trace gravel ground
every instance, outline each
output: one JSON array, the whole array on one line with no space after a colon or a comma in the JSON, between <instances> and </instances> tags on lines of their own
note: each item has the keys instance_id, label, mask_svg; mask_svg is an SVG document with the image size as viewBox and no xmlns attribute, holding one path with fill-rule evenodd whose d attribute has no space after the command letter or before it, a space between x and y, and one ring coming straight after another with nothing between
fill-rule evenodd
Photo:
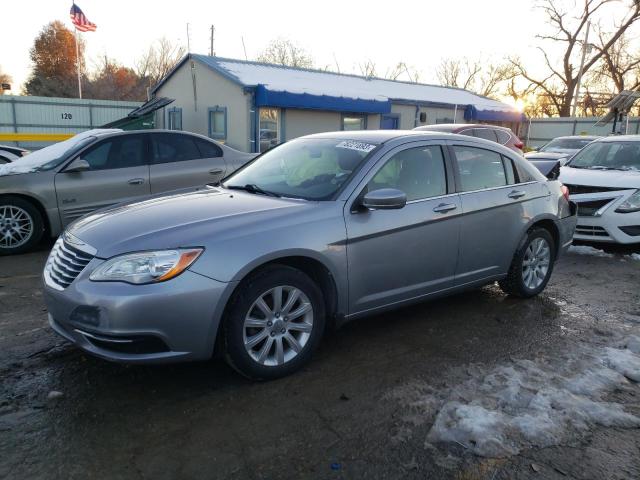
<instances>
[{"instance_id":1,"label":"gravel ground","mask_svg":"<svg viewBox=\"0 0 640 480\"><path fill-rule=\"evenodd\" d=\"M291 478L410 478L477 479L582 478L605 479L640 478L640 397L640 386L624 365L637 361L629 339L640 336L640 256L626 249L602 256L587 248L579 248L560 260L547 290L533 300L510 299L493 286L354 322L327 337L310 365L294 376L268 383L248 383L219 361L158 367L129 367L90 358L58 337L48 328L40 285L40 273L50 244L31 254L0 259L0 478L225 478L234 479ZM541 431L525 421L532 417L547 427ZM611 353L625 355L623 365L610 359Z\"/></svg>"}]
</instances>

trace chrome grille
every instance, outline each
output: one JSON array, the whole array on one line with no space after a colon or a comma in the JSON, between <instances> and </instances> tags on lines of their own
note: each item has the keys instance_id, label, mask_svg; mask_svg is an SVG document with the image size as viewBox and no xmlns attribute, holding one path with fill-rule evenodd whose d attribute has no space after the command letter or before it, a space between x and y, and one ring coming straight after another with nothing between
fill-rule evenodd
<instances>
[{"instance_id":1,"label":"chrome grille","mask_svg":"<svg viewBox=\"0 0 640 480\"><path fill-rule=\"evenodd\" d=\"M583 201L573 200L577 203L578 211L578 216L597 216L598 211L616 199L609 198L607 199L588 201Z\"/></svg>"},{"instance_id":2,"label":"chrome grille","mask_svg":"<svg viewBox=\"0 0 640 480\"><path fill-rule=\"evenodd\" d=\"M609 187L589 186L569 184L564 184L569 190L570 195L586 194L606 192L624 190L624 188L616 187Z\"/></svg>"},{"instance_id":3,"label":"chrome grille","mask_svg":"<svg viewBox=\"0 0 640 480\"><path fill-rule=\"evenodd\" d=\"M69 286L93 258L94 256L73 246L61 236L55 244L49 256L44 273L47 284L53 287L61 290Z\"/></svg>"},{"instance_id":4,"label":"chrome grille","mask_svg":"<svg viewBox=\"0 0 640 480\"><path fill-rule=\"evenodd\" d=\"M593 226L577 225L575 231L576 234L587 236L600 237L609 237L608 233L604 228L597 226Z\"/></svg>"}]
</instances>

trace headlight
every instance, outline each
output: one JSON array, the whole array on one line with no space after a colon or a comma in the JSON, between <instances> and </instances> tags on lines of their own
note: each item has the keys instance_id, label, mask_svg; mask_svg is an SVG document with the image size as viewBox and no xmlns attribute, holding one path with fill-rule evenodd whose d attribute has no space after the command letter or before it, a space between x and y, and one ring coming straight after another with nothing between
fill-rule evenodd
<instances>
[{"instance_id":1,"label":"headlight","mask_svg":"<svg viewBox=\"0 0 640 480\"><path fill-rule=\"evenodd\" d=\"M615 211L618 213L629 213L636 212L640 211L640 190L638 190L633 194L625 201L621 204L619 206Z\"/></svg>"},{"instance_id":2,"label":"headlight","mask_svg":"<svg viewBox=\"0 0 640 480\"><path fill-rule=\"evenodd\" d=\"M188 268L204 250L196 247L195 249L180 249L133 253L118 256L108 260L91 273L90 280L95 281L120 281L135 284L142 284L162 282L175 277Z\"/></svg>"}]
</instances>

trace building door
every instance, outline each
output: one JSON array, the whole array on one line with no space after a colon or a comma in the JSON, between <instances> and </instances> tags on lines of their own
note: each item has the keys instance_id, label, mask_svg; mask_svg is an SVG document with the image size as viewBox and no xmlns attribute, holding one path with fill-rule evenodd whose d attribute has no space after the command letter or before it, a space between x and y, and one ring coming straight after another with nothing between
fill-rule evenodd
<instances>
[{"instance_id":1,"label":"building door","mask_svg":"<svg viewBox=\"0 0 640 480\"><path fill-rule=\"evenodd\" d=\"M380 128L384 130L394 130L399 128L399 117L394 115L381 115Z\"/></svg>"}]
</instances>

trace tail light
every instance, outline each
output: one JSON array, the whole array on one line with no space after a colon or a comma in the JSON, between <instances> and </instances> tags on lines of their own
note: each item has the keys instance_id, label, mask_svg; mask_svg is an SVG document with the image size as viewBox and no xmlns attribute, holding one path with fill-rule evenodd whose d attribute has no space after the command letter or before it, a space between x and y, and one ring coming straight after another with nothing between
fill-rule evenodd
<instances>
[{"instance_id":1,"label":"tail light","mask_svg":"<svg viewBox=\"0 0 640 480\"><path fill-rule=\"evenodd\" d=\"M562 193L564 198L568 201L569 201L570 193L568 187L564 185L562 185L561 188Z\"/></svg>"},{"instance_id":2,"label":"tail light","mask_svg":"<svg viewBox=\"0 0 640 480\"><path fill-rule=\"evenodd\" d=\"M524 144L521 140L517 140L514 142L514 146L519 149L522 150L524 148Z\"/></svg>"}]
</instances>

